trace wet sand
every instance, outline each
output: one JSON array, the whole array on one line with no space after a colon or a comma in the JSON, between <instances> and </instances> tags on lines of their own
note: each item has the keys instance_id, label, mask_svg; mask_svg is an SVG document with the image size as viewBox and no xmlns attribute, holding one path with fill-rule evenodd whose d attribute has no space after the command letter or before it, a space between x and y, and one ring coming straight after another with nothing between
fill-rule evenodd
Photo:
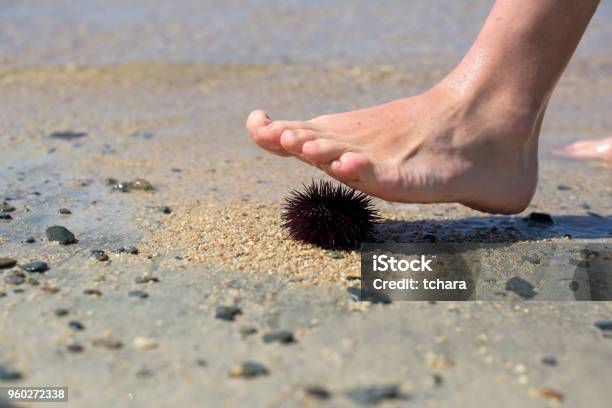
<instances>
[{"instance_id":1,"label":"wet sand","mask_svg":"<svg viewBox=\"0 0 612 408\"><path fill-rule=\"evenodd\" d=\"M197 406L295 406L306 405L353 406L355 394L346 391L372 386L397 385L402 399L392 399L380 405L469 406L495 400L501 406L540 406L562 402L570 406L607 407L612 396L608 383L612 341L592 324L598 319L612 319L610 302L505 302L439 303L397 302L387 305L354 301L346 289L358 283L359 255L318 249L289 241L280 227L280 207L287 192L322 174L295 161L268 156L249 142L242 125L251 108L263 106L278 117L299 118L370 105L424 90L448 70L455 51L437 60L434 52L418 51L434 62L417 70L415 61L380 62L386 53L372 52L372 59L359 62L350 54L336 64L319 64L315 58L293 61L220 61L206 55L187 61L141 56L112 63L91 57L92 48L86 43L57 56L53 63L40 64L36 45L19 55L4 51L5 68L0 71L0 142L2 162L0 197L15 207L10 220L0 220L0 257L15 258L21 265L34 260L46 261L51 269L17 285L5 282L19 267L0 270L0 369L19 373L23 379L0 385L68 385L72 406ZM399 205L375 201L386 220L379 235L390 242L422 241L428 233L443 241L492 242L530 242L611 241L612 171L606 164L560 160L549 155L551 148L572 140L609 135L612 92L612 58L587 42L570 66L551 102L542 134L540 181L535 199L525 213L514 217L489 216L454 205ZM268 367L268 375L250 379L230 377L232 368L249 359ZM76 234L79 243L62 247L45 239L46 227L63 225ZM108 179L123 181L146 178L156 191L119 192ZM549 228L532 228L521 220L531 211L548 212L557 222ZM275 330L291 330L296 341L290 344L265 343L261 336ZM236 305L243 311L232 322L214 318L218 305ZM311 386L324 387L331 395L324 402L306 391ZM592 38L609 36L610 30L595 23ZM101 262L89 257L92 250L104 250L110 260ZM138 254L113 252L119 247L137 246ZM53 132L75 132L71 138L55 138ZM83 330L68 327L71 320L81 322ZM554 355L556 366L541 362ZM69 208L71 215L59 215L59 208ZM393 15L390 5L379 12Z\"/></svg>"}]
</instances>

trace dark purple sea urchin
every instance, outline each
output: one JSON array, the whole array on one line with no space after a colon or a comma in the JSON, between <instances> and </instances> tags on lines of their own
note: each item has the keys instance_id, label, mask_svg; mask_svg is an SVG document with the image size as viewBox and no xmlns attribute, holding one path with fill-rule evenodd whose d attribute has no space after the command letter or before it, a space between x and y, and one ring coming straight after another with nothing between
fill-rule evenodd
<instances>
[{"instance_id":1,"label":"dark purple sea urchin","mask_svg":"<svg viewBox=\"0 0 612 408\"><path fill-rule=\"evenodd\" d=\"M325 181L313 182L309 185L305 185L302 191L294 190L286 200L282 213L283 227L287 229L293 239L313 244L324 248L355 249L372 234L374 225L379 219L378 213L372 204L372 198L351 188Z\"/></svg>"}]
</instances>

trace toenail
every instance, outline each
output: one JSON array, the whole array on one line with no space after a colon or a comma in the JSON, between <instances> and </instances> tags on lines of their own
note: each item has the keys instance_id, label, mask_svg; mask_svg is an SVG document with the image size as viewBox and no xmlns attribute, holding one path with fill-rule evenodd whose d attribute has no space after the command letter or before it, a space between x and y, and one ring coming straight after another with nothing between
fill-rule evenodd
<instances>
[{"instance_id":1,"label":"toenail","mask_svg":"<svg viewBox=\"0 0 612 408\"><path fill-rule=\"evenodd\" d=\"M295 137L295 132L291 130L285 130L283 133L283 137L287 138L291 138Z\"/></svg>"}]
</instances>

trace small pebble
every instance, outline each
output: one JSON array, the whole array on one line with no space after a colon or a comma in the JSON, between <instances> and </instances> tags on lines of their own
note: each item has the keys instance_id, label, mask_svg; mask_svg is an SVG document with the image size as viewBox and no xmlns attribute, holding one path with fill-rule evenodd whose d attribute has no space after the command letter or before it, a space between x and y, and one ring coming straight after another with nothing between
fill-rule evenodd
<instances>
[{"instance_id":1,"label":"small pebble","mask_svg":"<svg viewBox=\"0 0 612 408\"><path fill-rule=\"evenodd\" d=\"M150 338L142 337L136 337L133 341L133 346L138 349L143 350L147 350L157 348L159 344L156 340Z\"/></svg>"},{"instance_id":2,"label":"small pebble","mask_svg":"<svg viewBox=\"0 0 612 408\"><path fill-rule=\"evenodd\" d=\"M17 264L17 260L10 258L0 258L0 269L8 269L13 267Z\"/></svg>"},{"instance_id":3,"label":"small pebble","mask_svg":"<svg viewBox=\"0 0 612 408\"><path fill-rule=\"evenodd\" d=\"M83 292L83 294L95 297L98 297L102 295L101 291L100 291L96 289L85 289Z\"/></svg>"},{"instance_id":4,"label":"small pebble","mask_svg":"<svg viewBox=\"0 0 612 408\"><path fill-rule=\"evenodd\" d=\"M66 350L72 353L79 353L83 351L84 349L85 348L81 345L77 343L72 343L68 345L67 344Z\"/></svg>"},{"instance_id":5,"label":"small pebble","mask_svg":"<svg viewBox=\"0 0 612 408\"><path fill-rule=\"evenodd\" d=\"M269 371L266 367L259 363L251 361L245 361L239 366L235 367L230 370L230 377L254 378L260 376L268 375Z\"/></svg>"},{"instance_id":6,"label":"small pebble","mask_svg":"<svg viewBox=\"0 0 612 408\"><path fill-rule=\"evenodd\" d=\"M26 282L31 285L33 286L37 286L41 283L38 280L30 276L31 277L27 277Z\"/></svg>"},{"instance_id":7,"label":"small pebble","mask_svg":"<svg viewBox=\"0 0 612 408\"><path fill-rule=\"evenodd\" d=\"M101 337L103 338L92 339L92 344L97 347L101 347L111 349L118 349L123 347L123 343L119 341L108 337Z\"/></svg>"},{"instance_id":8,"label":"small pebble","mask_svg":"<svg viewBox=\"0 0 612 408\"><path fill-rule=\"evenodd\" d=\"M19 285L23 284L25 280L25 276L23 273L19 272L15 272L10 275L9 275L4 278L4 282L8 284L15 285Z\"/></svg>"},{"instance_id":9,"label":"small pebble","mask_svg":"<svg viewBox=\"0 0 612 408\"><path fill-rule=\"evenodd\" d=\"M32 244L30 243L35 243L36 241L37 240L33 237L29 237L23 242L25 243Z\"/></svg>"},{"instance_id":10,"label":"small pebble","mask_svg":"<svg viewBox=\"0 0 612 408\"><path fill-rule=\"evenodd\" d=\"M252 326L244 326L239 329L240 334L244 337L255 334L258 331L257 328L256 328Z\"/></svg>"},{"instance_id":11,"label":"small pebble","mask_svg":"<svg viewBox=\"0 0 612 408\"><path fill-rule=\"evenodd\" d=\"M335 250L331 250L326 252L327 256L328 256L333 259L341 259L345 258L345 254L344 254L340 251Z\"/></svg>"},{"instance_id":12,"label":"small pebble","mask_svg":"<svg viewBox=\"0 0 612 408\"><path fill-rule=\"evenodd\" d=\"M506 282L505 289L506 291L510 291L515 293L524 299L531 299L537 295L535 288L531 283L524 279L519 277L513 277Z\"/></svg>"},{"instance_id":13,"label":"small pebble","mask_svg":"<svg viewBox=\"0 0 612 408\"><path fill-rule=\"evenodd\" d=\"M594 323L594 324L596 327L603 331L612 331L612 320L599 320Z\"/></svg>"},{"instance_id":14,"label":"small pebble","mask_svg":"<svg viewBox=\"0 0 612 408\"><path fill-rule=\"evenodd\" d=\"M68 322L68 327L74 330L79 330L77 331L83 330L85 329L84 325L78 321L74 320Z\"/></svg>"},{"instance_id":15,"label":"small pebble","mask_svg":"<svg viewBox=\"0 0 612 408\"><path fill-rule=\"evenodd\" d=\"M92 250L90 256L90 258L100 262L104 262L109 260L109 258L107 254L104 251L100 250Z\"/></svg>"},{"instance_id":16,"label":"small pebble","mask_svg":"<svg viewBox=\"0 0 612 408\"><path fill-rule=\"evenodd\" d=\"M537 212L531 212L526 218L527 222L531 224L541 224L550 225L554 224L554 221L550 214Z\"/></svg>"},{"instance_id":17,"label":"small pebble","mask_svg":"<svg viewBox=\"0 0 612 408\"><path fill-rule=\"evenodd\" d=\"M59 214L64 215L69 215L73 213L69 210L70 209L65 208L60 208L58 211Z\"/></svg>"},{"instance_id":18,"label":"small pebble","mask_svg":"<svg viewBox=\"0 0 612 408\"><path fill-rule=\"evenodd\" d=\"M48 240L57 242L62 245L67 245L72 244L77 242L76 238L75 238L74 234L64 227L62 226L52 226L46 229L46 235Z\"/></svg>"},{"instance_id":19,"label":"small pebble","mask_svg":"<svg viewBox=\"0 0 612 408\"><path fill-rule=\"evenodd\" d=\"M234 321L237 316L242 314L242 310L238 307L234 306L218 306L216 309L215 318L222 320L229 321Z\"/></svg>"},{"instance_id":20,"label":"small pebble","mask_svg":"<svg viewBox=\"0 0 612 408\"><path fill-rule=\"evenodd\" d=\"M367 405L380 403L385 400L397 399L401 397L398 386L394 385L387 386L379 386L360 388L356 388L346 391L347 397L359 404Z\"/></svg>"},{"instance_id":21,"label":"small pebble","mask_svg":"<svg viewBox=\"0 0 612 408\"><path fill-rule=\"evenodd\" d=\"M37 273L41 273L45 272L49 269L48 264L42 261L34 261L20 266L21 268L22 269L28 272Z\"/></svg>"},{"instance_id":22,"label":"small pebble","mask_svg":"<svg viewBox=\"0 0 612 408\"><path fill-rule=\"evenodd\" d=\"M48 135L49 138L57 139L68 140L68 141L81 138L86 136L88 134L84 132L66 131L57 131Z\"/></svg>"},{"instance_id":23,"label":"small pebble","mask_svg":"<svg viewBox=\"0 0 612 408\"><path fill-rule=\"evenodd\" d=\"M558 362L555 356L551 355L547 355L547 356L542 357L541 362L546 365L551 366L555 366L559 363Z\"/></svg>"},{"instance_id":24,"label":"small pebble","mask_svg":"<svg viewBox=\"0 0 612 408\"><path fill-rule=\"evenodd\" d=\"M287 344L294 343L295 339L293 333L289 331L285 330L280 330L278 331L270 332L265 334L262 338L265 343L280 342L278 343Z\"/></svg>"},{"instance_id":25,"label":"small pebble","mask_svg":"<svg viewBox=\"0 0 612 408\"><path fill-rule=\"evenodd\" d=\"M132 246L127 246L129 247L121 247L114 250L113 252L118 253L125 253L129 254L136 255L140 252L139 251L136 247Z\"/></svg>"},{"instance_id":26,"label":"small pebble","mask_svg":"<svg viewBox=\"0 0 612 408\"><path fill-rule=\"evenodd\" d=\"M18 371L13 369L5 368L0 366L0 381L17 381L22 379L23 375Z\"/></svg>"},{"instance_id":27,"label":"small pebble","mask_svg":"<svg viewBox=\"0 0 612 408\"><path fill-rule=\"evenodd\" d=\"M546 388L541 388L537 391L538 393L541 397L556 401L557 402L561 402L565 399L564 394L560 391L552 388L544 387Z\"/></svg>"},{"instance_id":28,"label":"small pebble","mask_svg":"<svg viewBox=\"0 0 612 408\"><path fill-rule=\"evenodd\" d=\"M590 204L589 204L586 202L582 202L580 205L581 208L586 210L590 210L591 208Z\"/></svg>"},{"instance_id":29,"label":"small pebble","mask_svg":"<svg viewBox=\"0 0 612 408\"><path fill-rule=\"evenodd\" d=\"M1 203L0 204L0 212L11 212L15 210L15 207L9 204L5 201Z\"/></svg>"},{"instance_id":30,"label":"small pebble","mask_svg":"<svg viewBox=\"0 0 612 408\"><path fill-rule=\"evenodd\" d=\"M567 185L565 185L561 184L557 186L557 190L562 191L567 191L572 189L572 187Z\"/></svg>"},{"instance_id":31,"label":"small pebble","mask_svg":"<svg viewBox=\"0 0 612 408\"><path fill-rule=\"evenodd\" d=\"M172 212L172 211L171 207L163 205L158 208L159 211L165 214L171 214Z\"/></svg>"},{"instance_id":32,"label":"small pebble","mask_svg":"<svg viewBox=\"0 0 612 408\"><path fill-rule=\"evenodd\" d=\"M143 299L148 297L149 295L145 291L139 290L133 290L128 292L128 296Z\"/></svg>"},{"instance_id":33,"label":"small pebble","mask_svg":"<svg viewBox=\"0 0 612 408\"><path fill-rule=\"evenodd\" d=\"M12 216L9 214L4 213L0 213L0 220L12 220Z\"/></svg>"},{"instance_id":34,"label":"small pebble","mask_svg":"<svg viewBox=\"0 0 612 408\"><path fill-rule=\"evenodd\" d=\"M330 392L325 388L321 386L315 385L310 385L312 386L307 386L304 388L304 392L307 396L312 397L319 399L329 399L331 396Z\"/></svg>"},{"instance_id":35,"label":"small pebble","mask_svg":"<svg viewBox=\"0 0 612 408\"><path fill-rule=\"evenodd\" d=\"M147 276L139 276L134 279L134 283L139 284L146 284L152 282L156 283L160 281L159 280L157 277Z\"/></svg>"},{"instance_id":36,"label":"small pebble","mask_svg":"<svg viewBox=\"0 0 612 408\"><path fill-rule=\"evenodd\" d=\"M59 308L54 310L54 314L58 317L63 317L69 314L69 309Z\"/></svg>"}]
</instances>

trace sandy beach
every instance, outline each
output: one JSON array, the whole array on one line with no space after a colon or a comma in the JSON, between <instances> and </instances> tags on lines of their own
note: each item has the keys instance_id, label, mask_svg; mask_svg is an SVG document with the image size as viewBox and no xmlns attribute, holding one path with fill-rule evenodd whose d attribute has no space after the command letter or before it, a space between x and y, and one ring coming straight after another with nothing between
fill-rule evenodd
<instances>
[{"instance_id":1,"label":"sandy beach","mask_svg":"<svg viewBox=\"0 0 612 408\"><path fill-rule=\"evenodd\" d=\"M331 251L291 241L281 226L281 207L288 192L324 175L300 162L267 155L247 138L243 122L251 109L262 106L279 117L298 119L371 105L425 90L452 68L476 34L490 4L484 1L444 2L444 14L426 4L298 1L280 7L266 1L251 5L182 0L158 7L151 2L60 2L53 6L32 1L5 1L0 16L0 201L8 204L0 223L0 258L15 259L19 264L0 270L0 386L68 386L70 407L252 406L257 407L325 406L338 407L377 403L376 392L390 395L376 406L469 407L488 401L496 406L611 406L612 337L593 323L612 319L611 302L394 302L388 305L356 301L349 288L359 286L360 251ZM432 235L441 242L612 242L612 168L604 163L572 161L553 157L550 150L575 140L609 136L612 129L612 50L610 46L612 5L603 3L553 96L542 131L538 190L530 206L519 216L489 216L458 205L405 205L374 201L384 219L378 233L387 242L425 242ZM48 241L44 230L58 224L73 232L79 242L67 246ZM531 211L551 214L555 224L541 229L523 221ZM248 379L241 364L251 361L264 367L267 373ZM21 271L20 266L42 260L50 269L41 273ZM218 306L238 307L229 319L218 318ZM142 179L153 189L125 188L125 182ZM1 406L29 406L0 400ZM375 12L377 24L364 24Z\"/></svg>"}]
</instances>

